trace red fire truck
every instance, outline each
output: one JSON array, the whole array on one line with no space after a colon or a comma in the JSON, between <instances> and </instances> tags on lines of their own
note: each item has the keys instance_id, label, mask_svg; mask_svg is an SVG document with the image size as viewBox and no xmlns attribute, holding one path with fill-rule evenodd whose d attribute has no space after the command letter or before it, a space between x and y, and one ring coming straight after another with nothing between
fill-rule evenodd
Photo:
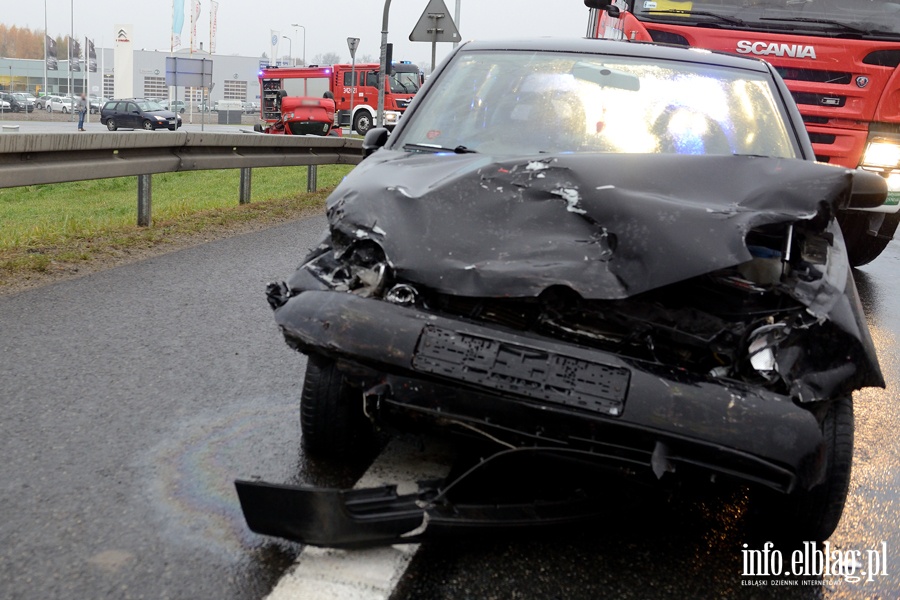
<instances>
[{"instance_id":1,"label":"red fire truck","mask_svg":"<svg viewBox=\"0 0 900 600\"><path fill-rule=\"evenodd\" d=\"M819 161L854 168L858 167L880 172L887 179L890 193L886 204L870 212L848 211L838 216L845 235L852 264L858 266L874 260L890 242L900 221L900 48L900 5L886 0L584 0L591 9L587 36L674 44L762 58L773 64L782 76L799 107Z\"/></svg>"},{"instance_id":2,"label":"red fire truck","mask_svg":"<svg viewBox=\"0 0 900 600\"><path fill-rule=\"evenodd\" d=\"M325 66L293 67L267 67L260 70L259 75L261 90L261 116L264 121L274 124L280 117L276 104L278 90L286 90L288 97L324 97L327 91L333 95L336 107L336 126L350 126L360 134L364 134L374 125L377 112L379 64L357 64L355 68L356 79L354 83L351 65L347 64ZM385 126L389 128L395 126L421 85L421 76L417 65L405 61L391 64L391 71L386 78L385 95Z\"/></svg>"}]
</instances>

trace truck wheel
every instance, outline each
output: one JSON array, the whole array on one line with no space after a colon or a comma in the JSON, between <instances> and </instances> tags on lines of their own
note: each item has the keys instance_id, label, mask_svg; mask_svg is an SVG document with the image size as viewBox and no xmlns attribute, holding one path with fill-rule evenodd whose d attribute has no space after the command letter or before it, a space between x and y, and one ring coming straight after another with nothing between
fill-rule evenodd
<instances>
[{"instance_id":1,"label":"truck wheel","mask_svg":"<svg viewBox=\"0 0 900 600\"><path fill-rule=\"evenodd\" d=\"M303 448L312 455L323 458L347 458L367 453L373 446L374 436L372 426L363 412L363 399L360 391L348 385L332 360L311 354L308 359L301 399L300 416Z\"/></svg>"},{"instance_id":2,"label":"truck wheel","mask_svg":"<svg viewBox=\"0 0 900 600\"><path fill-rule=\"evenodd\" d=\"M365 110L359 110L354 118L353 129L361 135L365 135L372 126L372 116Z\"/></svg>"},{"instance_id":3,"label":"truck wheel","mask_svg":"<svg viewBox=\"0 0 900 600\"><path fill-rule=\"evenodd\" d=\"M760 523L762 531L769 534L766 539L783 541L795 546L804 541L824 542L831 536L838 524L844 508L849 486L853 453L854 425L852 398L848 396L832 401L823 420L822 427L825 443L825 476L823 481L809 490L799 490L787 496L781 496L766 504L766 513L758 516L764 522Z\"/></svg>"},{"instance_id":4,"label":"truck wheel","mask_svg":"<svg viewBox=\"0 0 900 600\"><path fill-rule=\"evenodd\" d=\"M117 126L114 119L110 117L107 121L106 124L109 131L115 131L117 130Z\"/></svg>"},{"instance_id":5,"label":"truck wheel","mask_svg":"<svg viewBox=\"0 0 900 600\"><path fill-rule=\"evenodd\" d=\"M900 222L900 213L886 215L877 237L868 234L868 225L870 213L860 212L848 212L839 214L838 219L844 235L848 256L851 266L856 267L862 266L873 261L884 251L894 234Z\"/></svg>"}]
</instances>

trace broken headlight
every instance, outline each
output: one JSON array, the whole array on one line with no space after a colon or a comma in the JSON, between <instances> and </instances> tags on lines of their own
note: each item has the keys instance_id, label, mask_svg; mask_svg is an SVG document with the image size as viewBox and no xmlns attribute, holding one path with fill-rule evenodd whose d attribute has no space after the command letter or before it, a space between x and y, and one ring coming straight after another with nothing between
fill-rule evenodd
<instances>
[{"instance_id":1,"label":"broken headlight","mask_svg":"<svg viewBox=\"0 0 900 600\"><path fill-rule=\"evenodd\" d=\"M381 297L383 293L390 274L390 269L382 249L376 244L370 241L365 241L354 245L342 252L326 252L312 259L302 267L334 290L351 292L364 297Z\"/></svg>"}]
</instances>

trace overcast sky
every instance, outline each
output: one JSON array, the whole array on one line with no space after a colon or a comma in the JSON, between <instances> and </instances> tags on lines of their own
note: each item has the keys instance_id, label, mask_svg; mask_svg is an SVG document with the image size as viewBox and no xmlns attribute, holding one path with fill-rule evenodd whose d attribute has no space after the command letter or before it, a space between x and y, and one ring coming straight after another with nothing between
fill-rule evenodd
<instances>
[{"instance_id":1,"label":"overcast sky","mask_svg":"<svg viewBox=\"0 0 900 600\"><path fill-rule=\"evenodd\" d=\"M317 53L338 52L349 62L346 37L361 37L359 54L378 56L383 5L382 0L265 0L219 0L217 53L256 56L269 51L270 29L293 38L293 54L299 58L302 54L303 30L296 34L291 22L306 26L306 57L310 62ZM588 11L581 0L462 0L460 31L463 39L479 39L546 36L584 36ZM74 25L76 36L94 38L97 47L111 47L115 24L133 24L135 49L169 50L172 15L172 0L75 0ZM427 0L392 0L389 41L395 44L394 60L411 60L423 65L430 63L430 44L408 42L408 36L427 5ZM39 0L4 0L0 20L6 24L42 29L44 24L43 3ZM46 0L48 28L52 36L70 32L70 0ZM197 37L209 46L209 0L201 0L201 13L197 27ZM184 45L188 45L190 0L185 0L186 15L182 37ZM438 62L453 47L449 44L438 44ZM289 43L283 39L278 54L288 55ZM445 0L452 16L456 0Z\"/></svg>"}]
</instances>

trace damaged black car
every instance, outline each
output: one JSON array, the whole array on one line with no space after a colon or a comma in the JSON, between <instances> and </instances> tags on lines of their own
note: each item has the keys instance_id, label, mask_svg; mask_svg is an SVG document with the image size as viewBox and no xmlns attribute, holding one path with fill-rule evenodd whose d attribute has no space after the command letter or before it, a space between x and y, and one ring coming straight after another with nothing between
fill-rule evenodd
<instances>
[{"instance_id":1,"label":"damaged black car","mask_svg":"<svg viewBox=\"0 0 900 600\"><path fill-rule=\"evenodd\" d=\"M685 477L727 478L774 496L771 521L800 540L826 540L839 522L848 488L853 450L853 390L884 383L855 288L843 237L834 217L840 208L881 205L886 182L876 174L817 164L798 111L778 74L764 61L676 48L600 40L540 41L462 44L423 88L393 134L375 129L365 137L366 158L327 199L328 233L287 282L270 285L267 295L287 344L309 357L301 404L302 443L310 454L335 457L365 452L376 428L441 429L480 437L497 449L488 459L516 453L605 466L622 474L654 481ZM511 514L454 504L448 480L427 485L417 494L399 495L391 488L345 491L238 481L238 493L253 530L317 545L346 546L414 541L445 529L507 518L517 523L562 520L591 502L517 505Z\"/></svg>"}]
</instances>

